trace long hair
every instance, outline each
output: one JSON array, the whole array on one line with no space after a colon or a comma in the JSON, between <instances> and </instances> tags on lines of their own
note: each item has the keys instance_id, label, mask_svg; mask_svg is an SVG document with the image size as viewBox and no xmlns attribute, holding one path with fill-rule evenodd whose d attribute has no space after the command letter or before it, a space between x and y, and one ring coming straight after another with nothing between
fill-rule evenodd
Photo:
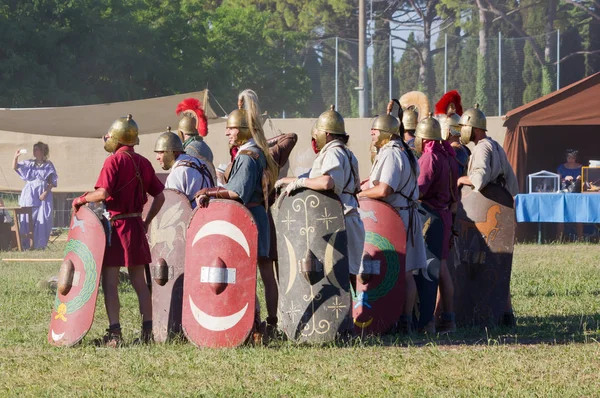
<instances>
[{"instance_id":1,"label":"long hair","mask_svg":"<svg viewBox=\"0 0 600 398\"><path fill-rule=\"evenodd\" d=\"M43 161L45 162L48 160L49 156L49 146L46 144L40 141L33 145L33 149L38 148L42 151L43 157Z\"/></svg>"},{"instance_id":2,"label":"long hair","mask_svg":"<svg viewBox=\"0 0 600 398\"><path fill-rule=\"evenodd\" d=\"M279 172L277 164L270 153L266 138L264 133L260 107L257 95L253 90L247 89L238 94L238 107L245 110L248 127L255 142L263 152L266 158L269 181L269 192L273 189L275 183L278 177Z\"/></svg>"}]
</instances>

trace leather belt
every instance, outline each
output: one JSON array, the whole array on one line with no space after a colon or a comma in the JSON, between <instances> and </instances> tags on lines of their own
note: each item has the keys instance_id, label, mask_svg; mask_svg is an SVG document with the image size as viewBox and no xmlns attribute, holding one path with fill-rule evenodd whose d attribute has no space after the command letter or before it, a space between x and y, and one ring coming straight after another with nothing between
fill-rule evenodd
<instances>
[{"instance_id":1,"label":"leather belt","mask_svg":"<svg viewBox=\"0 0 600 398\"><path fill-rule=\"evenodd\" d=\"M119 214L111 217L110 220L111 225L113 225L115 220L116 221L122 219L132 218L141 217L142 215L142 213L130 213L126 214Z\"/></svg>"}]
</instances>

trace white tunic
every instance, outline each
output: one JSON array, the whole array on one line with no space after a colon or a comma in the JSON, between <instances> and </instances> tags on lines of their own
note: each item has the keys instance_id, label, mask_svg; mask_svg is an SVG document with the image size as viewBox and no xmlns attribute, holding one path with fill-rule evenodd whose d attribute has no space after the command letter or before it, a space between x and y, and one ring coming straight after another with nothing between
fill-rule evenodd
<instances>
[{"instance_id":1,"label":"white tunic","mask_svg":"<svg viewBox=\"0 0 600 398\"><path fill-rule=\"evenodd\" d=\"M519 190L518 183L515 175L503 149L499 144L490 137L486 137L478 142L475 146L469 161L468 170L467 174L476 191L480 191L486 187L489 183L494 182L502 175L506 183L505 186L512 196L518 195Z\"/></svg>"},{"instance_id":2,"label":"white tunic","mask_svg":"<svg viewBox=\"0 0 600 398\"><path fill-rule=\"evenodd\" d=\"M355 275L359 273L362 262L362 257L365 238L364 226L357 210L358 206L358 202L354 194L358 190L360 182L358 171L358 161L351 151L341 141L335 140L328 143L322 148L314 162L308 177L315 178L324 175L330 176L334 181L334 191L339 197L344 207L344 211L348 246L348 257L350 273Z\"/></svg>"},{"instance_id":3,"label":"white tunic","mask_svg":"<svg viewBox=\"0 0 600 398\"><path fill-rule=\"evenodd\" d=\"M183 193L189 199L193 209L196 205L194 198L194 194L203 188L207 188L211 186L210 181L200 174L200 172L191 167L181 165L182 160L194 163L200 167L200 166L204 164L201 160L186 154L180 154L174 163L168 176L165 184L165 188L175 189Z\"/></svg>"},{"instance_id":4,"label":"white tunic","mask_svg":"<svg viewBox=\"0 0 600 398\"><path fill-rule=\"evenodd\" d=\"M382 199L397 210L403 221L407 234L406 257L406 272L422 268L426 268L427 264L425 244L422 233L422 221L417 210L417 202L419 195L418 183L419 167L415 161L415 171L412 170L409 159L401 144L396 141L391 141L380 149L371 170L369 178L369 188L373 187L380 182L387 184L393 189L394 193ZM412 220L412 228L408 227Z\"/></svg>"}]
</instances>

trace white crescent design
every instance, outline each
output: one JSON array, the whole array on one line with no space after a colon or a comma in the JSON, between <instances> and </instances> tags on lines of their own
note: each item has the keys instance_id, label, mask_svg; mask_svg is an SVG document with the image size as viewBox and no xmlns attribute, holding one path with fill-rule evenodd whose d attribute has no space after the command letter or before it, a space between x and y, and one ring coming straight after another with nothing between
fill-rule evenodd
<instances>
[{"instance_id":1,"label":"white crescent design","mask_svg":"<svg viewBox=\"0 0 600 398\"><path fill-rule=\"evenodd\" d=\"M222 331L227 330L235 326L244 316L248 308L248 302L240 311L228 316L218 317L209 315L198 308L193 301L191 296L189 296L189 301L192 313L195 319L199 325L211 331Z\"/></svg>"},{"instance_id":2,"label":"white crescent design","mask_svg":"<svg viewBox=\"0 0 600 398\"><path fill-rule=\"evenodd\" d=\"M291 243L288 239L287 236L283 235L284 236L290 260L290 264L289 277L288 283L285 294L289 292L295 280L297 274L296 261L296 257L294 249Z\"/></svg>"},{"instance_id":3,"label":"white crescent design","mask_svg":"<svg viewBox=\"0 0 600 398\"><path fill-rule=\"evenodd\" d=\"M61 334L57 334L53 331L55 330L51 330L52 339L55 341L58 341L62 339L65 334L64 332Z\"/></svg>"},{"instance_id":4,"label":"white crescent design","mask_svg":"<svg viewBox=\"0 0 600 398\"><path fill-rule=\"evenodd\" d=\"M426 268L422 270L423 275L426 280L430 282L434 282L430 279L428 270L430 266L431 262L432 262L436 259L434 258L430 258L428 259L427 260L427 266Z\"/></svg>"},{"instance_id":5,"label":"white crescent design","mask_svg":"<svg viewBox=\"0 0 600 398\"><path fill-rule=\"evenodd\" d=\"M337 234L339 232L338 228L332 235L327 243L327 246L325 251L324 266L325 270L325 274L328 279L332 285L341 290L343 290L335 275L333 268L333 264L334 246Z\"/></svg>"},{"instance_id":6,"label":"white crescent design","mask_svg":"<svg viewBox=\"0 0 600 398\"><path fill-rule=\"evenodd\" d=\"M235 225L230 222L219 220L209 222L202 226L196 234L192 243L192 247L196 242L205 237L212 235L221 235L226 236L237 242L245 251L249 258L250 255L250 250L248 242L243 232Z\"/></svg>"}]
</instances>

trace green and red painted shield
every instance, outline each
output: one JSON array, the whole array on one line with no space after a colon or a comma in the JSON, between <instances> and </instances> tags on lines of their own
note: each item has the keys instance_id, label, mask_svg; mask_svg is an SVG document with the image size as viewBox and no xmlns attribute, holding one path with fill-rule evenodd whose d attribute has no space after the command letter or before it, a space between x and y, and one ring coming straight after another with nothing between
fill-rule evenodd
<instances>
[{"instance_id":1,"label":"green and red painted shield","mask_svg":"<svg viewBox=\"0 0 600 398\"><path fill-rule=\"evenodd\" d=\"M382 201L369 199L361 199L359 211L365 228L365 241L363 263L363 274L369 280L362 284L360 275L357 279L357 287L352 296L353 303L354 332L359 335L386 333L395 325L403 311L405 297L404 293L405 273L406 231L402 219L396 210L388 204Z\"/></svg>"},{"instance_id":2,"label":"green and red painted shield","mask_svg":"<svg viewBox=\"0 0 600 398\"><path fill-rule=\"evenodd\" d=\"M177 190L164 189L165 201L159 212L153 220L147 234L152 256L152 263L150 267L152 283L153 334L155 342L165 342L170 337L181 333L183 289L185 257L185 247L187 226L192 214L192 209L189 201L186 196ZM144 208L144 214L148 211L153 201L151 197Z\"/></svg>"},{"instance_id":3,"label":"green and red painted shield","mask_svg":"<svg viewBox=\"0 0 600 398\"><path fill-rule=\"evenodd\" d=\"M48 343L57 346L71 346L79 342L89 330L93 322L99 283L106 242L106 236L104 228L101 222L94 212L84 205L77 212L72 215L63 264L61 268L61 276L68 274L67 289L59 288L53 305L48 336ZM59 282L67 280L59 277Z\"/></svg>"},{"instance_id":4,"label":"green and red painted shield","mask_svg":"<svg viewBox=\"0 0 600 398\"><path fill-rule=\"evenodd\" d=\"M455 296L454 304L457 323L465 325L495 326L506 310L509 294L515 231L515 215L512 197L506 189L497 184L489 184L480 192L473 191L471 187L464 186L461 193L462 197L457 212L456 223L459 232L448 266L453 279Z\"/></svg>"},{"instance_id":5,"label":"green and red painted shield","mask_svg":"<svg viewBox=\"0 0 600 398\"><path fill-rule=\"evenodd\" d=\"M231 200L212 200L207 208L197 208L193 213L188 227L186 239L185 274L183 293L182 325L184 333L191 342L199 347L233 347L241 345L248 337L253 327L256 301L256 286L258 231L252 215L245 206Z\"/></svg>"}]
</instances>

